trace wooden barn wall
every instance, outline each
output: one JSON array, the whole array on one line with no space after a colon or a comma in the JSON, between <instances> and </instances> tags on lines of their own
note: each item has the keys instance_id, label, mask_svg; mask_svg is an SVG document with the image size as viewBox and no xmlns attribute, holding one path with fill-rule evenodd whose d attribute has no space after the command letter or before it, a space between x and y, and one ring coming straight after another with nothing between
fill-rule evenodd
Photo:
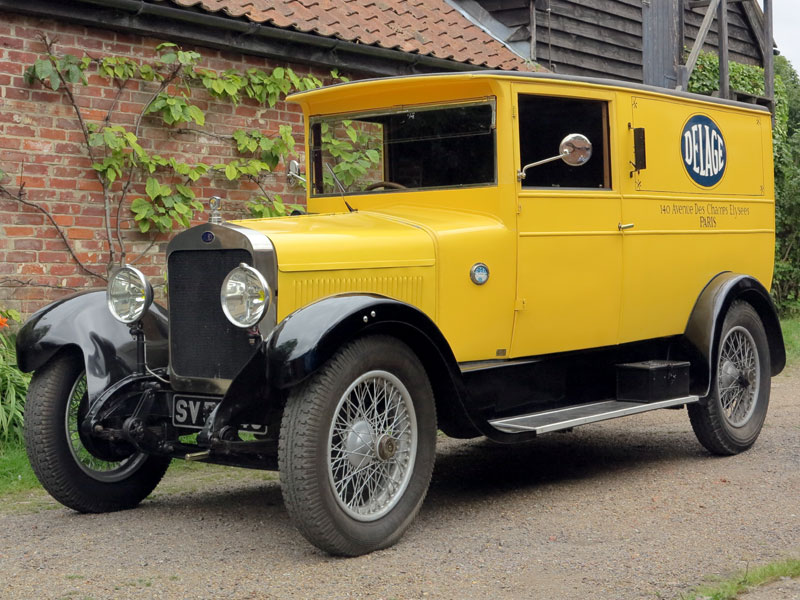
<instances>
[{"instance_id":1,"label":"wooden barn wall","mask_svg":"<svg viewBox=\"0 0 800 600\"><path fill-rule=\"evenodd\" d=\"M637 82L643 82L643 19L642 0L536 0L536 62L558 73L606 77ZM730 3L729 10L730 59L749 64L759 64L761 60L757 39L751 30L742 5ZM479 4L501 23L515 31L511 41L530 40L530 0L478 0ZM688 50L694 42L704 15L704 9L687 9L684 18L685 36L684 45ZM704 46L707 50L715 51L718 43L716 20Z\"/></svg>"},{"instance_id":2,"label":"wooden barn wall","mask_svg":"<svg viewBox=\"0 0 800 600\"><path fill-rule=\"evenodd\" d=\"M748 23L743 7L739 4L728 4L729 57L731 61L747 64L762 65L762 58L755 35ZM685 39L684 46L690 50L693 45L705 14L704 10L698 9L692 10L686 9L684 15ZM716 52L718 47L718 25L715 18L703 49L709 51Z\"/></svg>"}]
</instances>

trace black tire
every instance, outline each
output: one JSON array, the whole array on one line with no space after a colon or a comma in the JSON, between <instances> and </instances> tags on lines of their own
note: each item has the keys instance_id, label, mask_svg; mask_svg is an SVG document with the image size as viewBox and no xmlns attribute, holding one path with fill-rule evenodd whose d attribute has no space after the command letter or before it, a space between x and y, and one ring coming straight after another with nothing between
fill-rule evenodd
<instances>
[{"instance_id":1,"label":"black tire","mask_svg":"<svg viewBox=\"0 0 800 600\"><path fill-rule=\"evenodd\" d=\"M81 355L62 352L35 372L29 388L25 407L24 436L26 448L34 472L45 489L63 505L83 513L96 513L116 511L135 507L157 486L168 466L170 459L136 454L116 463L103 461L92 456L82 444L76 430L68 434L68 423L77 424L77 414L85 410L86 401L84 367Z\"/></svg>"},{"instance_id":2,"label":"black tire","mask_svg":"<svg viewBox=\"0 0 800 600\"><path fill-rule=\"evenodd\" d=\"M414 519L427 493L435 458L436 417L433 393L423 367L411 349L392 337L373 336L356 340L343 347L315 374L290 392L282 421L279 445L279 464L282 493L289 514L301 533L315 546L333 555L356 556L390 546L399 539Z\"/></svg>"},{"instance_id":3,"label":"black tire","mask_svg":"<svg viewBox=\"0 0 800 600\"><path fill-rule=\"evenodd\" d=\"M761 319L751 305L745 302L739 301L732 304L724 320L718 349L715 358L710 395L698 403L688 405L689 416L695 433L701 444L713 454L722 455L733 455L750 448L758 437L766 416L770 393L770 361L769 346Z\"/></svg>"}]
</instances>

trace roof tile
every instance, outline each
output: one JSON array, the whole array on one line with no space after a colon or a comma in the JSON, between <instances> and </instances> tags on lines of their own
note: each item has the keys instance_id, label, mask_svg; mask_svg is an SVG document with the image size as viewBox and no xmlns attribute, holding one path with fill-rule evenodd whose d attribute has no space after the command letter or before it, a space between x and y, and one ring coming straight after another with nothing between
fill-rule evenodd
<instances>
[{"instance_id":1,"label":"roof tile","mask_svg":"<svg viewBox=\"0 0 800 600\"><path fill-rule=\"evenodd\" d=\"M244 18L257 23L392 49L398 48L402 50L479 66L514 70L527 68L524 60L467 19L444 0L307 0L160 0L172 2L184 8L197 7L209 12L221 12L233 18Z\"/></svg>"}]
</instances>

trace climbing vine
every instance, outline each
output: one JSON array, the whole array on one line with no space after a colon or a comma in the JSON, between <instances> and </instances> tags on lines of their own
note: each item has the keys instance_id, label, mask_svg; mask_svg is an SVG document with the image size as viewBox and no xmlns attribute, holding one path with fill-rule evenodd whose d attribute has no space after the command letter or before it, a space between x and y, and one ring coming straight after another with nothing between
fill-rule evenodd
<instances>
[{"instance_id":1,"label":"climbing vine","mask_svg":"<svg viewBox=\"0 0 800 600\"><path fill-rule=\"evenodd\" d=\"M40 38L45 51L24 73L28 85L45 87L62 95L75 113L86 153L102 189L105 228L109 254L106 271L127 260L121 225L127 219L131 219L140 232L153 235L169 233L178 227L187 227L202 204L197 200L193 185L203 176L220 177L228 181L252 181L259 189L247 206L253 216L277 216L296 208L269 194L264 185L265 177L293 150L295 143L290 126L282 126L273 136L259 131L235 131L230 137L211 134L230 142L240 156L224 163L193 162L148 149L159 144L144 144L141 137L145 118L177 133L205 134L206 115L196 99L199 91L237 106L245 97L272 107L289 93L317 88L323 83L313 75L299 76L288 68L278 67L269 72L258 69L216 71L200 66L202 55L169 42L158 45L149 61L117 56L77 56L59 53L54 42L43 34ZM89 86L89 75L95 75L114 86L116 92L103 120L90 121L74 96L76 86ZM120 120L120 100L124 91L133 83L150 94L131 126ZM24 181L16 191L7 187L0 176L0 193L30 205L47 214L83 271L101 279L106 275L79 261L60 227L44 207L26 200Z\"/></svg>"}]
</instances>

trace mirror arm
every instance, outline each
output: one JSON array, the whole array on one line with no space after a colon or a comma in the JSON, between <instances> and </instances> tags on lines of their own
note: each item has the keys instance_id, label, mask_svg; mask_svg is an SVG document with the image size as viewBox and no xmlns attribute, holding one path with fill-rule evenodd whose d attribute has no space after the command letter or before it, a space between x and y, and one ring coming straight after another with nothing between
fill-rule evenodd
<instances>
[{"instance_id":1,"label":"mirror arm","mask_svg":"<svg viewBox=\"0 0 800 600\"><path fill-rule=\"evenodd\" d=\"M307 182L306 178L296 173L291 172L287 174L289 179L298 181L302 183L302 184L306 184Z\"/></svg>"},{"instance_id":2,"label":"mirror arm","mask_svg":"<svg viewBox=\"0 0 800 600\"><path fill-rule=\"evenodd\" d=\"M564 153L545 159L528 164L522 167L522 169L517 172L517 177L518 181L524 180L526 176L526 171L530 168L536 167L557 160L561 159L565 156L569 154L569 152L564 152Z\"/></svg>"}]
</instances>

